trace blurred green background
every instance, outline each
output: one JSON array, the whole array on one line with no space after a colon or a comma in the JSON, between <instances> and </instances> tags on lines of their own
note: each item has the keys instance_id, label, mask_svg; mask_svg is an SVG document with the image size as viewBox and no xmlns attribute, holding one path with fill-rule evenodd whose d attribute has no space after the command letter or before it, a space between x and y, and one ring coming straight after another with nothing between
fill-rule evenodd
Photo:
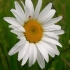
<instances>
[{"instance_id":1,"label":"blurred green background","mask_svg":"<svg viewBox=\"0 0 70 70\"><path fill-rule=\"evenodd\" d=\"M38 64L37 65L37 61L32 67L28 67L28 62L23 66L21 66L21 60L19 63L17 60L17 55L19 54L12 55L14 56L9 56L8 54L9 50L13 47L13 45L19 41L16 36L15 34L11 33L9 28L8 27L9 24L3 20L3 16L4 17L8 16L11 17L13 16L11 12L10 11L11 8L14 8L14 2L15 0L0 0L0 70L41 70ZM61 52L60 56L56 56L55 58L51 58L50 56L50 60L49 63L46 63L45 68L42 70L70 70L70 0L43 0L42 8L41 11L48 3L52 2L53 4L53 6L52 9L53 7L56 11L55 17L56 15L56 17L62 15L63 17L63 19L59 22L57 24L62 26L62 28L65 32L65 34L61 35L60 38L60 43L64 46L61 48L58 47L59 51ZM36 5L38 0L32 0L35 8ZM17 0L19 2L20 4L20 0ZM23 1L24 3L24 0Z\"/></svg>"}]
</instances>

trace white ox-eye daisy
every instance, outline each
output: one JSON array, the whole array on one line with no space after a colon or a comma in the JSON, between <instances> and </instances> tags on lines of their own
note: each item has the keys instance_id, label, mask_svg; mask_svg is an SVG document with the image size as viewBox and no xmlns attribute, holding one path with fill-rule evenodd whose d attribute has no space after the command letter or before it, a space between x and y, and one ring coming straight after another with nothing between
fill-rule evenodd
<instances>
[{"instance_id":1,"label":"white ox-eye daisy","mask_svg":"<svg viewBox=\"0 0 70 70\"><path fill-rule=\"evenodd\" d=\"M48 62L49 60L49 54L51 57L55 57L55 55L59 55L60 54L59 50L58 50L56 45L60 46L61 47L63 46L58 42L59 38L58 35L60 35L64 33L64 32L65 31L61 30L61 26L57 25L54 24L62 19L62 16L60 16L56 18L51 19L54 15L56 11L54 10L56 9L51 9L52 5L52 3L49 3L40 13L40 11L42 4L42 0L38 0L37 6L36 7L34 11L34 7L33 4L31 0L25 0L25 6L24 4L21 0L21 2L24 8L24 11L17 1L14 2L15 6L15 9L11 9L11 12L14 14L15 18L9 17L4 17L4 20L11 24L9 27L13 29L10 31L16 34L18 39L20 39L20 41L15 45L14 46L9 52L9 55L12 55L18 52L18 60L19 62L22 58L22 64L20 65L24 65L27 61L28 59L29 61L29 66L32 66L36 61L36 59L39 65L42 69L45 67L45 61Z\"/></svg>"}]
</instances>

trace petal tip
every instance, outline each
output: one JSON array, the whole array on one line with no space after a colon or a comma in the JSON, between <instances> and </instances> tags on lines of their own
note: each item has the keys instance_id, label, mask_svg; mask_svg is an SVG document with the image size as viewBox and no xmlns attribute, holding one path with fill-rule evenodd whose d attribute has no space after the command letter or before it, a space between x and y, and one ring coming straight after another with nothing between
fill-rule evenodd
<instances>
[{"instance_id":1,"label":"petal tip","mask_svg":"<svg viewBox=\"0 0 70 70\"><path fill-rule=\"evenodd\" d=\"M61 43L59 46L62 48L62 47Z\"/></svg>"},{"instance_id":2,"label":"petal tip","mask_svg":"<svg viewBox=\"0 0 70 70\"><path fill-rule=\"evenodd\" d=\"M52 7L52 3L49 3L49 6Z\"/></svg>"},{"instance_id":3,"label":"petal tip","mask_svg":"<svg viewBox=\"0 0 70 70\"><path fill-rule=\"evenodd\" d=\"M20 61L21 60L18 56L18 61Z\"/></svg>"},{"instance_id":4,"label":"petal tip","mask_svg":"<svg viewBox=\"0 0 70 70\"><path fill-rule=\"evenodd\" d=\"M6 17L2 18L5 20L6 20Z\"/></svg>"},{"instance_id":5,"label":"petal tip","mask_svg":"<svg viewBox=\"0 0 70 70\"><path fill-rule=\"evenodd\" d=\"M64 17L61 16L58 18L62 19Z\"/></svg>"},{"instance_id":6,"label":"petal tip","mask_svg":"<svg viewBox=\"0 0 70 70\"><path fill-rule=\"evenodd\" d=\"M8 55L11 56L12 55L10 51L9 51Z\"/></svg>"},{"instance_id":7,"label":"petal tip","mask_svg":"<svg viewBox=\"0 0 70 70\"><path fill-rule=\"evenodd\" d=\"M21 66L25 65L24 64L22 60Z\"/></svg>"},{"instance_id":8,"label":"petal tip","mask_svg":"<svg viewBox=\"0 0 70 70\"><path fill-rule=\"evenodd\" d=\"M18 60L19 62L22 58L21 55L20 57L18 53Z\"/></svg>"},{"instance_id":9,"label":"petal tip","mask_svg":"<svg viewBox=\"0 0 70 70\"><path fill-rule=\"evenodd\" d=\"M2 18L6 21L10 18L8 17L7 17Z\"/></svg>"},{"instance_id":10,"label":"petal tip","mask_svg":"<svg viewBox=\"0 0 70 70\"><path fill-rule=\"evenodd\" d=\"M52 5L51 1L49 4L52 6Z\"/></svg>"},{"instance_id":11,"label":"petal tip","mask_svg":"<svg viewBox=\"0 0 70 70\"><path fill-rule=\"evenodd\" d=\"M61 34L64 34L65 33L63 29L63 33Z\"/></svg>"},{"instance_id":12,"label":"petal tip","mask_svg":"<svg viewBox=\"0 0 70 70\"><path fill-rule=\"evenodd\" d=\"M17 1L13 2L16 3L17 3Z\"/></svg>"}]
</instances>

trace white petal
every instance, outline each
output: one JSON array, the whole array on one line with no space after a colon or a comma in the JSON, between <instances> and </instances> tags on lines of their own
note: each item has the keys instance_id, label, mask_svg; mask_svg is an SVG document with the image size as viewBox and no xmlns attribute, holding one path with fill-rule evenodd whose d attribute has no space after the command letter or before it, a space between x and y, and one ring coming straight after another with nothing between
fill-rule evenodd
<instances>
[{"instance_id":1,"label":"white petal","mask_svg":"<svg viewBox=\"0 0 70 70\"><path fill-rule=\"evenodd\" d=\"M58 35L64 34L64 30L56 30L52 32L56 33Z\"/></svg>"},{"instance_id":2,"label":"white petal","mask_svg":"<svg viewBox=\"0 0 70 70\"><path fill-rule=\"evenodd\" d=\"M26 45L23 45L23 48L19 51L18 56L18 61L20 61L24 56L29 46L29 42L28 41L24 44Z\"/></svg>"},{"instance_id":3,"label":"white petal","mask_svg":"<svg viewBox=\"0 0 70 70\"><path fill-rule=\"evenodd\" d=\"M43 27L44 31L48 31L59 30L61 29L61 26L57 25L49 25L51 26Z\"/></svg>"},{"instance_id":4,"label":"white petal","mask_svg":"<svg viewBox=\"0 0 70 70\"><path fill-rule=\"evenodd\" d=\"M34 18L35 20L38 16L42 5L42 0L38 0L38 1L34 14Z\"/></svg>"},{"instance_id":5,"label":"white petal","mask_svg":"<svg viewBox=\"0 0 70 70\"><path fill-rule=\"evenodd\" d=\"M19 36L16 38L20 39L20 40L25 38L24 34L22 33L24 32L13 30L9 31Z\"/></svg>"},{"instance_id":6,"label":"white petal","mask_svg":"<svg viewBox=\"0 0 70 70\"><path fill-rule=\"evenodd\" d=\"M21 25L17 26L11 25L8 27L11 28L15 31L20 32L25 32L25 30Z\"/></svg>"},{"instance_id":7,"label":"white petal","mask_svg":"<svg viewBox=\"0 0 70 70\"><path fill-rule=\"evenodd\" d=\"M20 0L20 1L24 8L25 10L25 6L22 0Z\"/></svg>"},{"instance_id":8,"label":"white petal","mask_svg":"<svg viewBox=\"0 0 70 70\"><path fill-rule=\"evenodd\" d=\"M33 56L34 54L33 63L34 64L37 58L37 49L35 44L33 44L34 51L32 52L34 53Z\"/></svg>"},{"instance_id":9,"label":"white petal","mask_svg":"<svg viewBox=\"0 0 70 70\"><path fill-rule=\"evenodd\" d=\"M37 58L37 51L36 47L34 43L30 43L29 52L29 66L30 66L35 63L35 62Z\"/></svg>"},{"instance_id":10,"label":"white petal","mask_svg":"<svg viewBox=\"0 0 70 70\"><path fill-rule=\"evenodd\" d=\"M57 55L61 54L60 53L56 45L49 43L48 43L51 47L54 52L53 53Z\"/></svg>"},{"instance_id":11,"label":"white petal","mask_svg":"<svg viewBox=\"0 0 70 70\"><path fill-rule=\"evenodd\" d=\"M40 44L44 45L43 46L43 48L44 46L50 56L52 57L56 57L55 56L54 52L52 48L49 44L44 42L45 41L40 41Z\"/></svg>"},{"instance_id":12,"label":"white petal","mask_svg":"<svg viewBox=\"0 0 70 70\"><path fill-rule=\"evenodd\" d=\"M16 10L22 15L23 19L25 15L23 10L17 1L13 2L15 3L15 6Z\"/></svg>"},{"instance_id":13,"label":"white petal","mask_svg":"<svg viewBox=\"0 0 70 70\"><path fill-rule=\"evenodd\" d=\"M30 12L29 14L30 11L28 7L24 5L25 4L21 1L22 4L24 8L25 12L25 20L23 21L27 22L30 18L31 20Z\"/></svg>"},{"instance_id":14,"label":"white petal","mask_svg":"<svg viewBox=\"0 0 70 70\"><path fill-rule=\"evenodd\" d=\"M9 31L17 35L22 35L22 32L14 31L16 30L13 30Z\"/></svg>"},{"instance_id":15,"label":"white petal","mask_svg":"<svg viewBox=\"0 0 70 70\"><path fill-rule=\"evenodd\" d=\"M17 32L23 32L21 33L25 32L25 29L20 30L22 29L18 29L14 28L16 29L12 29ZM12 31L11 30L11 32L12 32Z\"/></svg>"},{"instance_id":16,"label":"white petal","mask_svg":"<svg viewBox=\"0 0 70 70\"><path fill-rule=\"evenodd\" d=\"M46 22L50 20L54 15L56 11L53 9L51 10L50 10L48 14L43 16L44 17L39 18L38 21L41 21L39 22L44 23L46 20Z\"/></svg>"},{"instance_id":17,"label":"white petal","mask_svg":"<svg viewBox=\"0 0 70 70\"><path fill-rule=\"evenodd\" d=\"M11 9L11 11L17 19L22 26L24 22L24 19L22 15L21 16L21 12L20 14L17 10Z\"/></svg>"},{"instance_id":18,"label":"white petal","mask_svg":"<svg viewBox=\"0 0 70 70\"><path fill-rule=\"evenodd\" d=\"M41 69L45 68L45 63L44 59L42 55L39 51L38 49L37 52L37 61L39 65L41 68Z\"/></svg>"},{"instance_id":19,"label":"white petal","mask_svg":"<svg viewBox=\"0 0 70 70\"><path fill-rule=\"evenodd\" d=\"M31 19L31 17L29 13L29 8L27 7L25 7L25 16L26 14L25 18L25 22L27 22L29 19L29 15Z\"/></svg>"},{"instance_id":20,"label":"white petal","mask_svg":"<svg viewBox=\"0 0 70 70\"><path fill-rule=\"evenodd\" d=\"M45 37L45 36L41 39L44 41L46 41L59 46L62 47L62 46L58 41L51 38Z\"/></svg>"},{"instance_id":21,"label":"white petal","mask_svg":"<svg viewBox=\"0 0 70 70\"><path fill-rule=\"evenodd\" d=\"M21 34L20 36L19 34L17 38L21 40L25 39L26 40L25 36Z\"/></svg>"},{"instance_id":22,"label":"white petal","mask_svg":"<svg viewBox=\"0 0 70 70\"><path fill-rule=\"evenodd\" d=\"M29 18L29 8L25 6L23 2L21 1L23 0L20 0L21 3L24 9L25 13L25 21L24 19L25 23Z\"/></svg>"},{"instance_id":23,"label":"white petal","mask_svg":"<svg viewBox=\"0 0 70 70\"><path fill-rule=\"evenodd\" d=\"M20 46L24 45L25 41L25 39L20 41L15 45L14 45L12 49L10 50L8 54L11 56L12 55L18 52L22 47Z\"/></svg>"},{"instance_id":24,"label":"white petal","mask_svg":"<svg viewBox=\"0 0 70 70\"><path fill-rule=\"evenodd\" d=\"M25 0L25 6L29 9L28 13L29 11L29 16L31 16L32 18L34 11L34 9L33 4L31 0Z\"/></svg>"},{"instance_id":25,"label":"white petal","mask_svg":"<svg viewBox=\"0 0 70 70\"><path fill-rule=\"evenodd\" d=\"M22 66L27 62L28 58L28 53L29 47L28 49L24 56L22 60L22 65L21 63Z\"/></svg>"},{"instance_id":26,"label":"white petal","mask_svg":"<svg viewBox=\"0 0 70 70\"><path fill-rule=\"evenodd\" d=\"M21 0L20 0L22 5L23 5L25 12L25 20L23 21L27 22L30 18L28 17L31 17L29 12L30 12L29 8L25 5L24 4Z\"/></svg>"},{"instance_id":27,"label":"white petal","mask_svg":"<svg viewBox=\"0 0 70 70\"><path fill-rule=\"evenodd\" d=\"M57 35L53 32L44 32L43 31L44 35L51 37L55 39L59 39L58 35Z\"/></svg>"},{"instance_id":28,"label":"white petal","mask_svg":"<svg viewBox=\"0 0 70 70\"><path fill-rule=\"evenodd\" d=\"M34 55L33 50L34 52L34 48L32 43L30 43L29 48L29 66L32 66L33 62Z\"/></svg>"},{"instance_id":29,"label":"white petal","mask_svg":"<svg viewBox=\"0 0 70 70\"><path fill-rule=\"evenodd\" d=\"M38 49L46 61L47 63L49 61L48 54L47 50L39 43L36 43Z\"/></svg>"},{"instance_id":30,"label":"white petal","mask_svg":"<svg viewBox=\"0 0 70 70\"><path fill-rule=\"evenodd\" d=\"M11 24L15 26L19 26L19 25L18 21L14 18L10 17L4 17L4 20Z\"/></svg>"},{"instance_id":31,"label":"white petal","mask_svg":"<svg viewBox=\"0 0 70 70\"><path fill-rule=\"evenodd\" d=\"M54 18L48 21L49 22L45 21L43 24L45 25L42 26L48 26L54 24L62 19L62 16L61 16Z\"/></svg>"},{"instance_id":32,"label":"white petal","mask_svg":"<svg viewBox=\"0 0 70 70\"><path fill-rule=\"evenodd\" d=\"M50 10L52 6L52 3L49 3L41 12L38 17L38 19L43 17L43 15L48 14L48 13Z\"/></svg>"}]
</instances>

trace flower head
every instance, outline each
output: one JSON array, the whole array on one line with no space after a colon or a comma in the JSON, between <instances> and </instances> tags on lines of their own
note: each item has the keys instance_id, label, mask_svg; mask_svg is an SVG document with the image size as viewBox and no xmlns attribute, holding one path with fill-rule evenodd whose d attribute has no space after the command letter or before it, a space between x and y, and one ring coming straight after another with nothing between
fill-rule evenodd
<instances>
[{"instance_id":1,"label":"flower head","mask_svg":"<svg viewBox=\"0 0 70 70\"><path fill-rule=\"evenodd\" d=\"M20 65L24 65L27 61L29 58L29 66L32 66L36 61L36 59L39 65L42 69L45 67L45 61L48 62L49 60L49 54L51 57L55 57L55 55L59 55L60 52L59 51L57 48L57 45L61 47L63 46L58 42L59 38L58 35L60 35L64 33L64 32L65 31L61 30L61 26L54 24L57 22L61 20L62 18L62 16L56 17L58 18L53 18L52 20L52 18L54 15L56 11L54 10L56 9L51 9L52 5L52 3L49 3L40 13L40 11L42 4L42 0L38 0L37 7L36 5L35 11L33 5L33 4L31 0L25 0L25 4L21 1L22 4L24 8L24 11L17 1L14 2L15 6L15 9L11 9L11 12L14 14L15 18L9 17L4 17L4 20L8 22L9 23L10 23L9 27L13 29L10 31L14 33L18 36L17 37L20 41L15 45L14 46L9 52L9 55L12 55L18 52L18 60L19 62L22 58L22 64Z\"/></svg>"}]
</instances>

